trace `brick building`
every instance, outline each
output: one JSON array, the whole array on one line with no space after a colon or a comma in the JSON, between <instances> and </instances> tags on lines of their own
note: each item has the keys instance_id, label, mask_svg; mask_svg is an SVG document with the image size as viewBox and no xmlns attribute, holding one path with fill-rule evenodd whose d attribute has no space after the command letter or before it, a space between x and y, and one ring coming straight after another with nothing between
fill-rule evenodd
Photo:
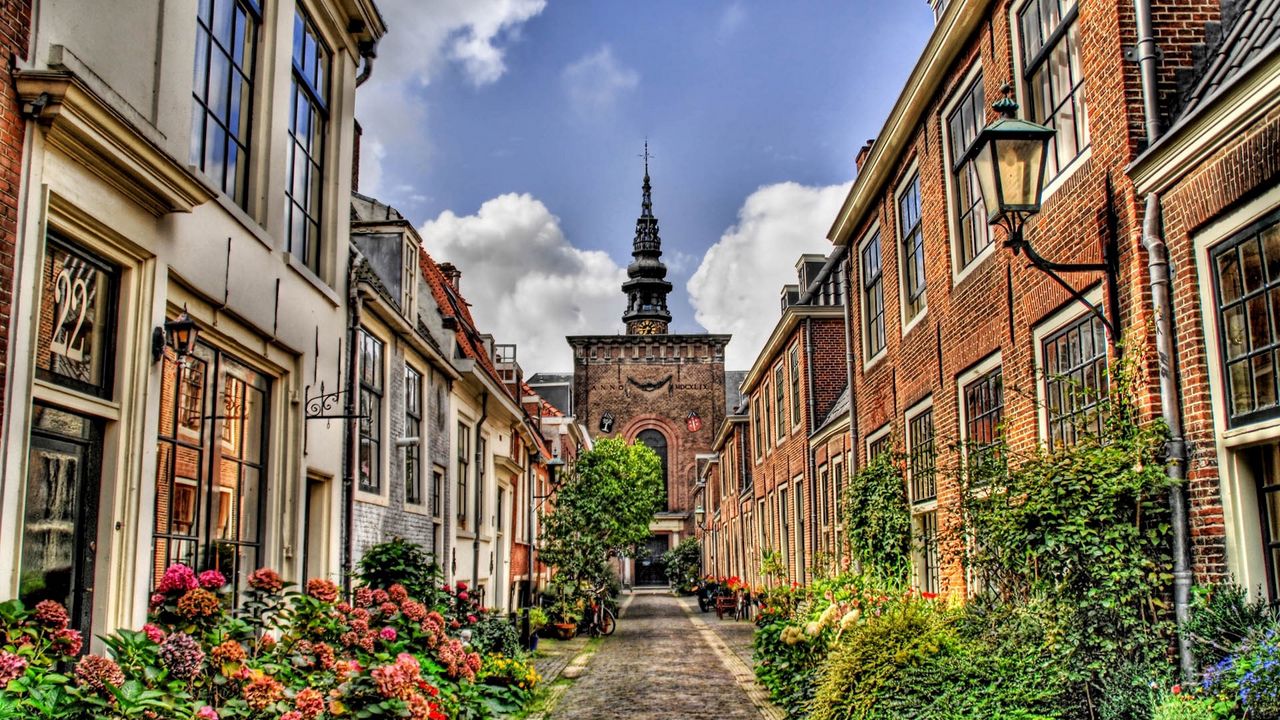
<instances>
[{"instance_id":1,"label":"brick building","mask_svg":"<svg viewBox=\"0 0 1280 720\"><path fill-rule=\"evenodd\" d=\"M1194 571L1202 578L1230 578L1273 602L1280 598L1280 569L1277 565L1280 529L1274 498L1280 486L1280 413L1273 351L1280 340L1278 308L1266 301L1280 282L1280 104L1280 15L1274 2L1223 2L1220 21L1192 55L1198 61L1162 99L1160 120L1169 127L1137 159L1129 170L1137 191L1162 209L1153 240L1166 242L1173 272L1172 287L1179 401L1190 454L1188 469Z\"/></svg>"},{"instance_id":2,"label":"brick building","mask_svg":"<svg viewBox=\"0 0 1280 720\"><path fill-rule=\"evenodd\" d=\"M141 623L157 572L172 562L219 569L239 587L254 568L270 565L292 580L342 576L344 424L309 419L310 400L341 385L345 350L354 94L371 69L366 60L386 28L372 0L288 0L264 6L244 0L164 6L151 0L121 0L109 3L43 3L30 18L21 4L4 3L3 36L15 62L5 68L3 127L11 138L22 132L15 105L27 116L25 150L3 152L0 170L24 179L4 184L6 233L2 304L13 310L9 316L0 479L0 595L30 602L47 596L66 602L85 633Z\"/></svg>"},{"instance_id":3,"label":"brick building","mask_svg":"<svg viewBox=\"0 0 1280 720\"><path fill-rule=\"evenodd\" d=\"M692 531L693 492L697 481L696 455L709 452L714 434L726 414L724 352L730 336L668 334L670 315L665 302L672 285L666 281L657 219L653 213L650 178L646 161L641 215L638 219L629 279L622 287L628 303L623 319L627 329L626 335L575 336L567 338L574 355L573 406L576 417L598 437L620 437L648 445L662 458L666 497L665 506L654 518L648 557L624 563L622 580L639 584L665 584L666 580L654 559Z\"/></svg>"},{"instance_id":4,"label":"brick building","mask_svg":"<svg viewBox=\"0 0 1280 720\"><path fill-rule=\"evenodd\" d=\"M0 149L0 219L0 348L8 348L11 316L21 185L21 170L24 154L26 123L19 100L14 91L13 71L28 58L32 0L8 0L0 6L0 56L10 59L0 71ZM3 422L9 365L6 351L0 350L0 423Z\"/></svg>"},{"instance_id":5,"label":"brick building","mask_svg":"<svg viewBox=\"0 0 1280 720\"><path fill-rule=\"evenodd\" d=\"M858 175L829 233L832 242L849 249L854 468L884 449L903 456L917 533L916 583L947 593L966 587L956 513L962 469L1003 439L1015 452L1070 442L1098 422L1096 399L1116 358L1112 342L1119 339L1149 377L1155 377L1147 257L1141 245L1142 205L1124 174L1144 144L1142 89L1137 65L1125 59L1138 39L1134 5L1098 0L955 0L937 5L937 26L878 137L858 156ZM1041 255L1059 263L1099 263L1113 247L1119 268L1114 296L1100 274L1071 273L1067 281L1119 325L1113 337L1098 317L1049 277L1002 247L1002 232L989 226L968 152L979 130L996 117L990 108L1007 83L1021 108L1020 116L1053 128L1041 211L1027 222L1026 237ZM1218 1L1153 2L1155 32L1164 58L1157 79L1162 96L1175 95L1180 71L1193 69L1195 48L1220 12ZM1160 411L1155 381L1139 387L1139 406L1151 416Z\"/></svg>"},{"instance_id":6,"label":"brick building","mask_svg":"<svg viewBox=\"0 0 1280 720\"><path fill-rule=\"evenodd\" d=\"M778 554L788 579L802 581L812 575L813 563L828 563L838 540L835 507L846 464L842 433L818 435L838 406L846 375L843 251L838 249L830 258L807 254L797 261L798 283L782 288L780 318L740 385L743 400L720 428L703 468L701 491L704 565L710 573L756 579L760 554L766 549ZM832 453L826 443L834 438L837 446Z\"/></svg>"},{"instance_id":7,"label":"brick building","mask_svg":"<svg viewBox=\"0 0 1280 720\"><path fill-rule=\"evenodd\" d=\"M348 305L351 325L358 328L358 356L351 388L358 397L358 473L353 513L352 553L356 562L370 546L399 536L441 556L445 552L445 535L452 527L446 512L452 434L447 423L451 411L449 386L462 376L449 360L453 333L443 327L442 315L420 266L421 240L412 224L392 207L353 192L351 230L354 295Z\"/></svg>"}]
</instances>

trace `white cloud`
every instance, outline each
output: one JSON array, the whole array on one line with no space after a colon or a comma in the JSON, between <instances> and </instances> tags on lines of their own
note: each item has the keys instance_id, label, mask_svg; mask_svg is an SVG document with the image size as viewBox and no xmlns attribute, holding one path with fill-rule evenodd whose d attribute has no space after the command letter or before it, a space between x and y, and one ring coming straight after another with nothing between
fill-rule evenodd
<instances>
[{"instance_id":1,"label":"white cloud","mask_svg":"<svg viewBox=\"0 0 1280 720\"><path fill-rule=\"evenodd\" d=\"M746 11L740 2L735 1L727 5L722 12L717 25L716 38L718 42L723 44L733 37L741 27L746 19Z\"/></svg>"},{"instance_id":2,"label":"white cloud","mask_svg":"<svg viewBox=\"0 0 1280 720\"><path fill-rule=\"evenodd\" d=\"M789 182L762 187L748 196L739 210L737 220L708 251L687 285L696 320L711 333L732 333L733 339L727 349L726 366L731 369L748 369L779 318L779 294L783 285L796 283L795 264L800 255L806 253L830 253L831 247L825 236L848 190L848 184L816 188Z\"/></svg>"},{"instance_id":3,"label":"white cloud","mask_svg":"<svg viewBox=\"0 0 1280 720\"><path fill-rule=\"evenodd\" d=\"M626 272L604 252L583 250L573 246L562 232L558 220L543 203L528 194L511 193L486 201L475 215L459 216L448 210L420 228L425 247L438 262L453 262L462 272L462 292L470 303L480 331L493 334L498 342L518 344L518 360L528 376L540 371L572 371L572 358L564 335L620 332L624 301L620 288Z\"/></svg>"},{"instance_id":4,"label":"white cloud","mask_svg":"<svg viewBox=\"0 0 1280 720\"><path fill-rule=\"evenodd\" d=\"M637 72L618 63L609 45L604 45L596 52L585 56L565 67L562 73L562 79L572 108L582 117L590 117L611 111L622 94L637 87L640 78Z\"/></svg>"},{"instance_id":5,"label":"white cloud","mask_svg":"<svg viewBox=\"0 0 1280 720\"><path fill-rule=\"evenodd\" d=\"M542 12L547 0L380 0L379 5L390 30L380 43L372 77L357 93L357 113L365 134L364 142L383 148L395 148L396 157L410 157L425 166L430 149L424 128L428 116L420 91L450 63L457 64L471 84L478 87L496 82L506 72L505 46L516 38L522 25ZM386 153L361 152L361 191L375 194L385 189L381 184L386 175L382 168Z\"/></svg>"}]
</instances>

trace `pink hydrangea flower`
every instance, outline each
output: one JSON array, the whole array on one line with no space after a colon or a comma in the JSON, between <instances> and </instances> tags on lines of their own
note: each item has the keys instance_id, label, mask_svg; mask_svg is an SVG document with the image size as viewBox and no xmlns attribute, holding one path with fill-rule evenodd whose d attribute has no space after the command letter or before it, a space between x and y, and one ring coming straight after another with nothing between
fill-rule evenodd
<instances>
[{"instance_id":1,"label":"pink hydrangea flower","mask_svg":"<svg viewBox=\"0 0 1280 720\"><path fill-rule=\"evenodd\" d=\"M4 687L11 681L23 675L27 666L27 661L22 656L4 651L0 651L0 688Z\"/></svg>"},{"instance_id":2,"label":"pink hydrangea flower","mask_svg":"<svg viewBox=\"0 0 1280 720\"><path fill-rule=\"evenodd\" d=\"M165 572L157 589L158 593L183 592L194 589L199 585L194 570L184 564L178 563L169 567Z\"/></svg>"},{"instance_id":3,"label":"pink hydrangea flower","mask_svg":"<svg viewBox=\"0 0 1280 720\"><path fill-rule=\"evenodd\" d=\"M397 637L397 633L395 629L389 626L381 629L379 633L379 637L386 642L391 642L395 641Z\"/></svg>"},{"instance_id":4,"label":"pink hydrangea flower","mask_svg":"<svg viewBox=\"0 0 1280 720\"><path fill-rule=\"evenodd\" d=\"M51 600L45 600L38 603L35 607L34 618L40 625L53 630L61 630L69 627L69 618L66 608L58 602Z\"/></svg>"},{"instance_id":5,"label":"pink hydrangea flower","mask_svg":"<svg viewBox=\"0 0 1280 720\"><path fill-rule=\"evenodd\" d=\"M201 587L208 590L218 590L227 584L227 580L221 572L212 569L202 572L198 577L198 582Z\"/></svg>"},{"instance_id":6,"label":"pink hydrangea flower","mask_svg":"<svg viewBox=\"0 0 1280 720\"><path fill-rule=\"evenodd\" d=\"M194 717L198 720L219 720L219 716L215 709L206 705L197 710Z\"/></svg>"},{"instance_id":7,"label":"pink hydrangea flower","mask_svg":"<svg viewBox=\"0 0 1280 720\"><path fill-rule=\"evenodd\" d=\"M162 629L152 624L149 623L143 626L142 630L149 640L155 644L159 644L163 642L167 634Z\"/></svg>"}]
</instances>

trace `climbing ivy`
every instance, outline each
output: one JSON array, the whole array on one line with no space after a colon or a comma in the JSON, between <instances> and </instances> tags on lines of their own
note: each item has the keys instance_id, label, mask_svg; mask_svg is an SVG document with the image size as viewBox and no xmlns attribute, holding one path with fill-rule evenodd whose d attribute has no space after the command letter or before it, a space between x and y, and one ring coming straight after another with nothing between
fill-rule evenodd
<instances>
[{"instance_id":1,"label":"climbing ivy","mask_svg":"<svg viewBox=\"0 0 1280 720\"><path fill-rule=\"evenodd\" d=\"M890 583L904 583L909 575L911 554L911 518L905 488L905 479L899 460L887 451L882 452L851 476L842 498L843 513L841 521L846 530L845 541L849 558L863 573Z\"/></svg>"}]
</instances>

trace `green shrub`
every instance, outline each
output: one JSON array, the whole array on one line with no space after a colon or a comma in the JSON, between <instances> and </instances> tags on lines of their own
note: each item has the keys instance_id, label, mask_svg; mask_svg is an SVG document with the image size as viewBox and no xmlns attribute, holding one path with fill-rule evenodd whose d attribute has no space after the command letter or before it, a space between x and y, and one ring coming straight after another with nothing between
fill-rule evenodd
<instances>
[{"instance_id":1,"label":"green shrub","mask_svg":"<svg viewBox=\"0 0 1280 720\"><path fill-rule=\"evenodd\" d=\"M850 559L859 565L864 574L894 583L904 583L910 571L911 545L911 516L905 492L906 483L901 467L890 452L881 452L866 465L851 475L841 498L844 524L848 529L845 541Z\"/></svg>"},{"instance_id":2,"label":"green shrub","mask_svg":"<svg viewBox=\"0 0 1280 720\"><path fill-rule=\"evenodd\" d=\"M390 541L374 545L364 552L359 562L356 574L362 584L373 589L387 589L396 584L402 585L411 595L430 605L435 605L442 601L440 586L443 576L433 556L418 545L398 537Z\"/></svg>"},{"instance_id":3,"label":"green shrub","mask_svg":"<svg viewBox=\"0 0 1280 720\"><path fill-rule=\"evenodd\" d=\"M1202 586L1194 589L1189 620L1184 629L1184 634L1189 640L1198 666L1207 667L1219 662L1247 639L1261 636L1269 629L1280 625L1280 609L1274 608L1264 599L1250 600L1246 591L1235 585L1224 584L1213 586Z\"/></svg>"},{"instance_id":4,"label":"green shrub","mask_svg":"<svg viewBox=\"0 0 1280 720\"><path fill-rule=\"evenodd\" d=\"M886 606L879 616L872 616L857 624L844 634L822 668L811 708L810 719L815 720L867 719L887 717L876 713L890 697L904 689L903 675L906 668L919 663L957 641L949 614L930 602L902 602Z\"/></svg>"},{"instance_id":5,"label":"green shrub","mask_svg":"<svg viewBox=\"0 0 1280 720\"><path fill-rule=\"evenodd\" d=\"M697 538L689 537L680 541L676 547L664 553L661 559L669 581L678 591L686 593L691 592L692 587L698 583L700 577L702 548Z\"/></svg>"},{"instance_id":6,"label":"green shrub","mask_svg":"<svg viewBox=\"0 0 1280 720\"><path fill-rule=\"evenodd\" d=\"M1151 717L1152 720L1225 720L1232 717L1233 705L1211 697L1195 696L1184 694L1167 694L1157 705Z\"/></svg>"},{"instance_id":7,"label":"green shrub","mask_svg":"<svg viewBox=\"0 0 1280 720\"><path fill-rule=\"evenodd\" d=\"M511 657L518 656L520 649L519 632L509 619L494 612L483 613L478 622L470 628L472 632L471 643L474 649L484 655L496 654Z\"/></svg>"},{"instance_id":8,"label":"green shrub","mask_svg":"<svg viewBox=\"0 0 1280 720\"><path fill-rule=\"evenodd\" d=\"M797 626L784 618L765 622L757 631L754 638L753 656L756 676L762 686L766 688L775 704L786 712L788 718L803 718L814 695L819 668L826 658L828 649L825 639L804 635Z\"/></svg>"}]
</instances>

